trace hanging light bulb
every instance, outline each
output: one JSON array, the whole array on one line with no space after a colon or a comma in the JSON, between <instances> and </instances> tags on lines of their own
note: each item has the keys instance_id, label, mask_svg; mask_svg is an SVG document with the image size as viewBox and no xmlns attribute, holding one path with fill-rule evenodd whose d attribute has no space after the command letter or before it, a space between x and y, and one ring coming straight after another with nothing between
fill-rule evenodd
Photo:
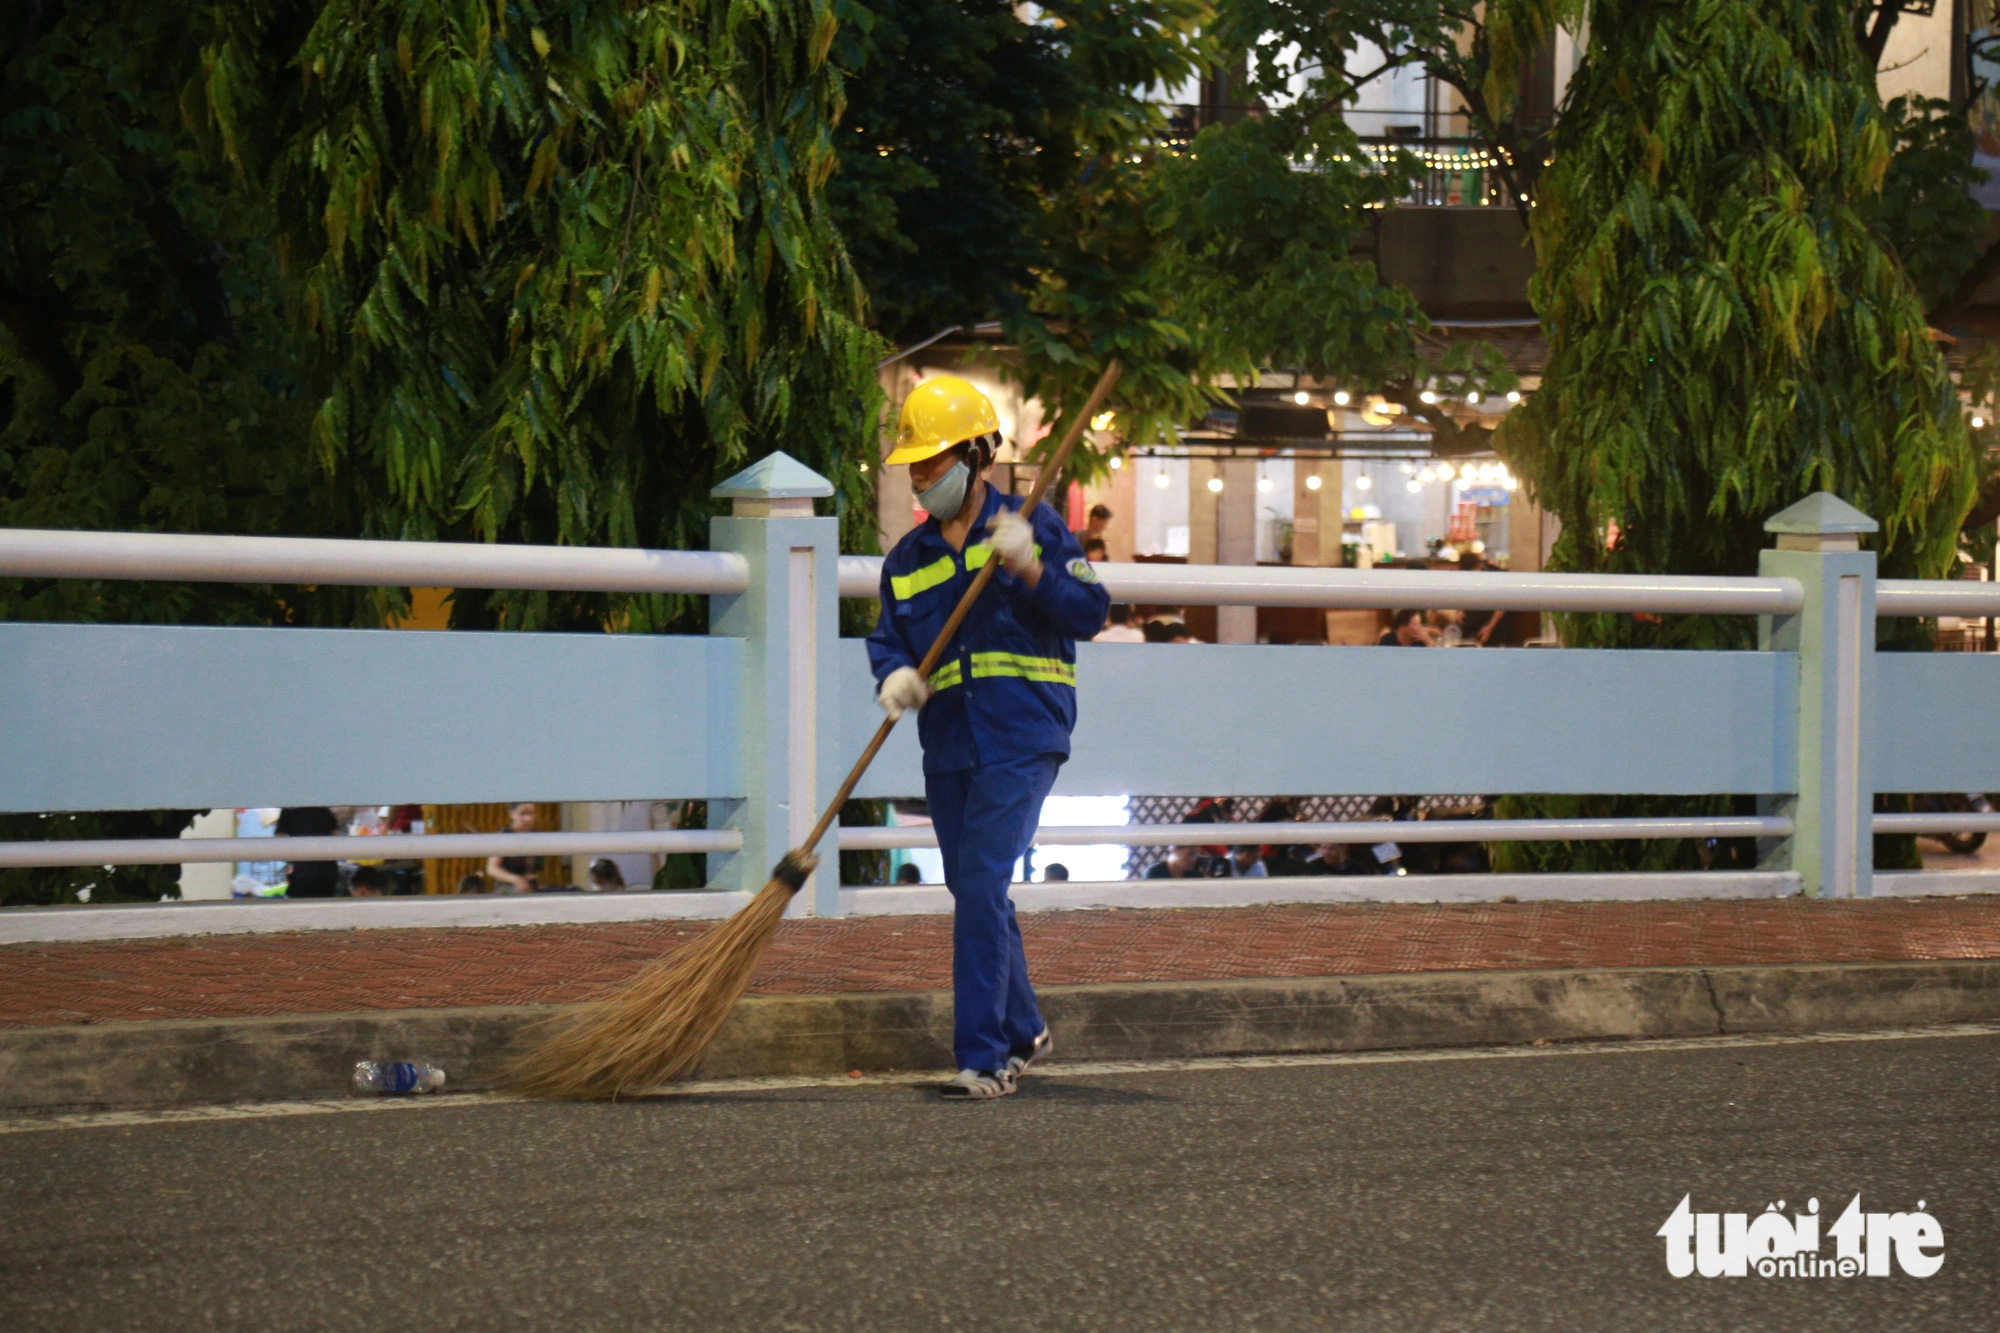
<instances>
[{"instance_id":1,"label":"hanging light bulb","mask_svg":"<svg viewBox=\"0 0 2000 1333\"><path fill-rule=\"evenodd\" d=\"M1412 479L1407 484L1406 488L1410 493L1415 494L1421 493L1422 487L1418 480Z\"/></svg>"},{"instance_id":2,"label":"hanging light bulb","mask_svg":"<svg viewBox=\"0 0 2000 1333\"><path fill-rule=\"evenodd\" d=\"M1521 394L1517 391L1510 391L1505 395L1507 403L1514 404L1518 404L1521 400Z\"/></svg>"},{"instance_id":3,"label":"hanging light bulb","mask_svg":"<svg viewBox=\"0 0 2000 1333\"><path fill-rule=\"evenodd\" d=\"M1090 426L1093 431L1104 431L1110 429L1115 422L1115 412L1106 411L1098 414L1091 419Z\"/></svg>"},{"instance_id":4,"label":"hanging light bulb","mask_svg":"<svg viewBox=\"0 0 2000 1333\"><path fill-rule=\"evenodd\" d=\"M1219 494L1224 488L1224 483L1221 477L1215 476L1209 478L1206 484L1207 488L1210 492Z\"/></svg>"},{"instance_id":5,"label":"hanging light bulb","mask_svg":"<svg viewBox=\"0 0 2000 1333\"><path fill-rule=\"evenodd\" d=\"M1471 392L1467 394L1467 403L1471 405L1478 405L1483 400L1483 395L1476 392Z\"/></svg>"},{"instance_id":6,"label":"hanging light bulb","mask_svg":"<svg viewBox=\"0 0 2000 1333\"><path fill-rule=\"evenodd\" d=\"M1167 488L1170 484L1170 478L1166 472L1163 470L1155 474L1154 479L1154 484L1160 488Z\"/></svg>"},{"instance_id":7,"label":"hanging light bulb","mask_svg":"<svg viewBox=\"0 0 2000 1333\"><path fill-rule=\"evenodd\" d=\"M1428 389L1424 389L1420 394L1420 401L1426 404L1435 404L1437 400L1436 393Z\"/></svg>"},{"instance_id":8,"label":"hanging light bulb","mask_svg":"<svg viewBox=\"0 0 2000 1333\"><path fill-rule=\"evenodd\" d=\"M1267 476L1260 476L1257 483L1258 492L1267 494L1271 492L1273 488L1273 482L1271 478Z\"/></svg>"},{"instance_id":9,"label":"hanging light bulb","mask_svg":"<svg viewBox=\"0 0 2000 1333\"><path fill-rule=\"evenodd\" d=\"M1979 415L1973 415L1970 420L1970 424L1973 429L1980 429L1984 427L1986 423L1983 417Z\"/></svg>"},{"instance_id":10,"label":"hanging light bulb","mask_svg":"<svg viewBox=\"0 0 2000 1333\"><path fill-rule=\"evenodd\" d=\"M1310 394L1306 391L1301 389L1294 392L1292 396L1295 405L1304 406L1310 402Z\"/></svg>"},{"instance_id":11,"label":"hanging light bulb","mask_svg":"<svg viewBox=\"0 0 2000 1333\"><path fill-rule=\"evenodd\" d=\"M1425 467L1418 472L1417 477L1417 482L1421 484L1427 484L1436 479L1437 474L1430 467Z\"/></svg>"},{"instance_id":12,"label":"hanging light bulb","mask_svg":"<svg viewBox=\"0 0 2000 1333\"><path fill-rule=\"evenodd\" d=\"M1440 480L1450 480L1453 475L1453 467L1449 462L1441 461L1435 465L1437 475Z\"/></svg>"},{"instance_id":13,"label":"hanging light bulb","mask_svg":"<svg viewBox=\"0 0 2000 1333\"><path fill-rule=\"evenodd\" d=\"M1350 396L1346 390L1338 390L1333 395L1333 400L1336 405L1341 406L1346 406L1350 401Z\"/></svg>"},{"instance_id":14,"label":"hanging light bulb","mask_svg":"<svg viewBox=\"0 0 2000 1333\"><path fill-rule=\"evenodd\" d=\"M869 470L869 465L865 462L861 462L859 465L859 473L866 474Z\"/></svg>"},{"instance_id":15,"label":"hanging light bulb","mask_svg":"<svg viewBox=\"0 0 2000 1333\"><path fill-rule=\"evenodd\" d=\"M1108 467L1114 471L1121 469L1123 465L1122 458L1115 455L1108 460Z\"/></svg>"},{"instance_id":16,"label":"hanging light bulb","mask_svg":"<svg viewBox=\"0 0 2000 1333\"><path fill-rule=\"evenodd\" d=\"M1317 472L1309 474L1305 480L1305 485L1308 490L1316 492L1321 489L1322 484L1322 480Z\"/></svg>"},{"instance_id":17,"label":"hanging light bulb","mask_svg":"<svg viewBox=\"0 0 2000 1333\"><path fill-rule=\"evenodd\" d=\"M1373 483L1371 477L1364 473L1357 477L1354 484L1356 489L1361 491L1365 491L1371 488Z\"/></svg>"},{"instance_id":18,"label":"hanging light bulb","mask_svg":"<svg viewBox=\"0 0 2000 1333\"><path fill-rule=\"evenodd\" d=\"M1508 492L1512 492L1516 490L1519 484L1518 479L1512 476L1504 478L1504 487Z\"/></svg>"}]
</instances>

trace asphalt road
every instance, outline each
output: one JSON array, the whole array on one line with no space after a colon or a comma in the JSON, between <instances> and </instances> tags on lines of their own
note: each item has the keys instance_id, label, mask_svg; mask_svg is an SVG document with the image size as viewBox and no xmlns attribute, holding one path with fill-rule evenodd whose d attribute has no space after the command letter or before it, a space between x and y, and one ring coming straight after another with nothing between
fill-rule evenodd
<instances>
[{"instance_id":1,"label":"asphalt road","mask_svg":"<svg viewBox=\"0 0 2000 1333\"><path fill-rule=\"evenodd\" d=\"M1992 1329L2000 1315L2000 1035L1049 1076L1006 1103L943 1105L906 1086L858 1085L712 1093L606 1106L553 1106L474 1101L392 1111L52 1129L0 1134L0 1329L119 1328L1396 1329ZM1697 1211L1762 1212L1767 1202L1818 1197L1826 1227L1857 1190L1869 1211L1909 1211L1922 1199L1943 1228L1946 1262L1937 1276L1806 1280L1670 1278L1656 1231L1688 1191Z\"/></svg>"}]
</instances>

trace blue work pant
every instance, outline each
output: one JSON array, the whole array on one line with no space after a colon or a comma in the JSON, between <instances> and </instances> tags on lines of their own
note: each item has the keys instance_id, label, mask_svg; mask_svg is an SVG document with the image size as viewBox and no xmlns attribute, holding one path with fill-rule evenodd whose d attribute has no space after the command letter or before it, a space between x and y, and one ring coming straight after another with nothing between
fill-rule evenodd
<instances>
[{"instance_id":1,"label":"blue work pant","mask_svg":"<svg viewBox=\"0 0 2000 1333\"><path fill-rule=\"evenodd\" d=\"M930 814L938 835L947 885L954 899L954 951L955 1053L958 1067L990 1071L1005 1067L1010 1052L1029 1047L1043 1026L1028 977L1020 931L1009 895L1012 867L1032 843L1042 805L1065 756L1049 754L956 772L925 775Z\"/></svg>"}]
</instances>

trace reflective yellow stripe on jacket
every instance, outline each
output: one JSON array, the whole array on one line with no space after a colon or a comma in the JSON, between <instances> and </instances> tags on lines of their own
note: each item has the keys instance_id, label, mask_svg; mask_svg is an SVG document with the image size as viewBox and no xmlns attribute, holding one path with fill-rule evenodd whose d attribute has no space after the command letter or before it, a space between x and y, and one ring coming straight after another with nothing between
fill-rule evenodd
<instances>
[{"instance_id":1,"label":"reflective yellow stripe on jacket","mask_svg":"<svg viewBox=\"0 0 2000 1333\"><path fill-rule=\"evenodd\" d=\"M905 601L931 588L947 582L955 575L956 567L952 557L944 556L905 575L892 575L890 580L892 596L899 601ZM970 571L978 571L993 557L992 547L984 543L967 546L964 553L965 567ZM1034 547L1037 560L1041 557L1042 551L1038 542Z\"/></svg>"},{"instance_id":2,"label":"reflective yellow stripe on jacket","mask_svg":"<svg viewBox=\"0 0 2000 1333\"><path fill-rule=\"evenodd\" d=\"M998 677L1018 677L1036 681L1065 684L1073 687L1076 682L1074 666L1057 658L1039 657L1000 651L974 652L971 656L973 678Z\"/></svg>"},{"instance_id":3,"label":"reflective yellow stripe on jacket","mask_svg":"<svg viewBox=\"0 0 2000 1333\"><path fill-rule=\"evenodd\" d=\"M962 684L962 671L961 664L957 659L940 666L931 676L929 682L933 691L940 691Z\"/></svg>"},{"instance_id":4,"label":"reflective yellow stripe on jacket","mask_svg":"<svg viewBox=\"0 0 2000 1333\"><path fill-rule=\"evenodd\" d=\"M956 568L954 560L948 555L904 575L891 576L891 591L897 601L907 600L930 588L947 582L955 576Z\"/></svg>"}]
</instances>

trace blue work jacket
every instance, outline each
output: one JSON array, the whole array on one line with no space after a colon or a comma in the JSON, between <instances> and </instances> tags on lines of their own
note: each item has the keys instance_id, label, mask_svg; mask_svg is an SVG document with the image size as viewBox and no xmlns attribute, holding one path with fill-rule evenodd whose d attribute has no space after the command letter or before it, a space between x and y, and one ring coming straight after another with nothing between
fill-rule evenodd
<instances>
[{"instance_id":1,"label":"blue work jacket","mask_svg":"<svg viewBox=\"0 0 2000 1333\"><path fill-rule=\"evenodd\" d=\"M946 773L1047 753L1068 755L1075 718L1075 640L1091 638L1104 625L1109 599L1077 541L1051 507L1043 503L1029 518L1044 570L1034 590L1001 568L971 611L929 679L934 693L918 714L925 773ZM866 642L877 684L897 668L918 666L974 576L994 554L984 540L986 526L1002 506L1019 511L1022 498L1003 495L989 485L982 510L962 554L947 543L934 516L904 536L884 560L879 623Z\"/></svg>"}]
</instances>

